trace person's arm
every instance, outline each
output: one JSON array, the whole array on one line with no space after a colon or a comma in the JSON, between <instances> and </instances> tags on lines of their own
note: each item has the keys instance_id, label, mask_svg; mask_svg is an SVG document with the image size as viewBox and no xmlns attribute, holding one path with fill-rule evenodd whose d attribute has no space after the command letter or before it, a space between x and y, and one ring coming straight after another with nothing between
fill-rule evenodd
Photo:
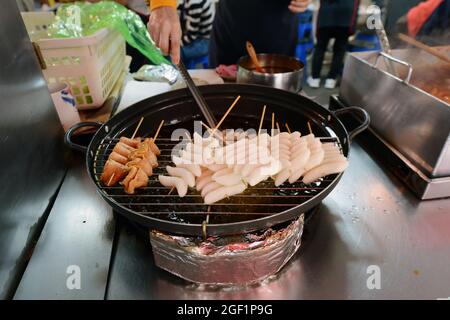
<instances>
[{"instance_id":1,"label":"person's arm","mask_svg":"<svg viewBox=\"0 0 450 320\"><path fill-rule=\"evenodd\" d=\"M176 9L176 0L146 0L151 12L148 25L148 29L151 37L165 55L170 54L173 63L178 64L180 60L180 52L181 28L179 18Z\"/></svg>"},{"instance_id":2,"label":"person's arm","mask_svg":"<svg viewBox=\"0 0 450 320\"><path fill-rule=\"evenodd\" d=\"M288 6L289 10L295 13L300 13L306 11L307 8L310 2L310 0L292 0Z\"/></svg>"}]
</instances>

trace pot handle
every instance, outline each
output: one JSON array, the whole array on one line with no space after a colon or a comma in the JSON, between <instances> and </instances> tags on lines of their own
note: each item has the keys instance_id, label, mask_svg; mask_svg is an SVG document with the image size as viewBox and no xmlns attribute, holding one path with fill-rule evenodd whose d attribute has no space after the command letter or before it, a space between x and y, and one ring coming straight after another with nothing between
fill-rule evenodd
<instances>
[{"instance_id":1,"label":"pot handle","mask_svg":"<svg viewBox=\"0 0 450 320\"><path fill-rule=\"evenodd\" d=\"M348 133L349 135L349 139L352 140L357 135L366 129L367 129L370 123L370 116L367 112L367 111L360 107L352 106L351 107L347 107L340 109L337 110L332 113L339 118L339 115L351 113L349 114L356 114L358 119L361 119L361 124L357 127Z\"/></svg>"},{"instance_id":2,"label":"pot handle","mask_svg":"<svg viewBox=\"0 0 450 320\"><path fill-rule=\"evenodd\" d=\"M392 56L384 52L379 52L375 61L373 65L372 64L372 68L376 68L378 64L380 56L381 57L382 56L387 59L389 60L405 66L408 67L408 71L407 75L403 81L404 83L409 84L410 81L412 76L413 68L411 64L399 59Z\"/></svg>"},{"instance_id":3,"label":"pot handle","mask_svg":"<svg viewBox=\"0 0 450 320\"><path fill-rule=\"evenodd\" d=\"M68 129L64 136L64 143L71 148L85 153L87 152L87 146L81 145L73 142L72 139L73 133L79 129L85 127L95 127L99 128L103 125L102 123L94 122L81 122L74 125Z\"/></svg>"}]
</instances>

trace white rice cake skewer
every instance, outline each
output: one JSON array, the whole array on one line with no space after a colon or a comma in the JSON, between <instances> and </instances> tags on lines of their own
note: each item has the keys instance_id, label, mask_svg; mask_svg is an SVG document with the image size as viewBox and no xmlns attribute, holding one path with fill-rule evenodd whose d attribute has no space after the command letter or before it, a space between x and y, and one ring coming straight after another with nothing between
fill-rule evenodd
<instances>
[{"instance_id":1,"label":"white rice cake skewer","mask_svg":"<svg viewBox=\"0 0 450 320\"><path fill-rule=\"evenodd\" d=\"M158 178L159 181L163 186L172 188L176 188L179 196L184 197L187 193L188 186L184 180L178 177L173 177L169 176L159 175Z\"/></svg>"},{"instance_id":2,"label":"white rice cake skewer","mask_svg":"<svg viewBox=\"0 0 450 320\"><path fill-rule=\"evenodd\" d=\"M280 186L282 184L290 177L291 173L291 169L289 168L285 168L276 175L274 184L275 184L276 187Z\"/></svg>"},{"instance_id":3,"label":"white rice cake skewer","mask_svg":"<svg viewBox=\"0 0 450 320\"><path fill-rule=\"evenodd\" d=\"M247 186L243 183L241 182L237 184L232 186L223 186L214 190L210 192L205 195L204 200L205 204L212 204L216 202L220 201L228 197L244 192Z\"/></svg>"},{"instance_id":4,"label":"white rice cake skewer","mask_svg":"<svg viewBox=\"0 0 450 320\"><path fill-rule=\"evenodd\" d=\"M337 161L333 161L325 163L322 164L310 170L304 174L303 181L305 184L309 184L323 177L331 174L340 173L344 171L348 166L348 162L345 158L345 160Z\"/></svg>"},{"instance_id":5,"label":"white rice cake skewer","mask_svg":"<svg viewBox=\"0 0 450 320\"><path fill-rule=\"evenodd\" d=\"M218 164L212 163L214 164L205 165L206 168L213 172L216 172L220 170L228 168L227 165L223 164Z\"/></svg>"},{"instance_id":6,"label":"white rice cake skewer","mask_svg":"<svg viewBox=\"0 0 450 320\"><path fill-rule=\"evenodd\" d=\"M211 181L211 182L205 185L201 191L202 198L203 197L204 197L209 193L221 187L223 187L222 185L214 181Z\"/></svg>"},{"instance_id":7,"label":"white rice cake skewer","mask_svg":"<svg viewBox=\"0 0 450 320\"><path fill-rule=\"evenodd\" d=\"M184 168L176 167L166 166L166 169L169 175L174 177L178 177L184 180L189 187L194 187L195 185L195 176L188 170Z\"/></svg>"},{"instance_id":8,"label":"white rice cake skewer","mask_svg":"<svg viewBox=\"0 0 450 320\"><path fill-rule=\"evenodd\" d=\"M196 183L196 190L198 191L202 191L202 190L205 186L211 182L213 182L212 175L204 177L203 178L199 178Z\"/></svg>"},{"instance_id":9,"label":"white rice cake skewer","mask_svg":"<svg viewBox=\"0 0 450 320\"><path fill-rule=\"evenodd\" d=\"M201 175L202 171L200 165L196 164L181 164L176 167L178 167L186 169L192 173L195 177L199 177Z\"/></svg>"},{"instance_id":10,"label":"white rice cake skewer","mask_svg":"<svg viewBox=\"0 0 450 320\"><path fill-rule=\"evenodd\" d=\"M218 183L225 186L232 186L238 184L242 179L240 175L234 173L233 169L227 168L228 169L223 169L217 172L212 175L212 179Z\"/></svg>"},{"instance_id":11,"label":"white rice cake skewer","mask_svg":"<svg viewBox=\"0 0 450 320\"><path fill-rule=\"evenodd\" d=\"M199 178L197 178L196 183L196 189L197 191L201 191L205 185L213 181L212 178L212 172L208 170L205 170Z\"/></svg>"},{"instance_id":12,"label":"white rice cake skewer","mask_svg":"<svg viewBox=\"0 0 450 320\"><path fill-rule=\"evenodd\" d=\"M245 176L245 180L250 186L254 186L261 182L265 180L269 177L269 174L265 173L262 169L263 166L260 165L250 172L246 178Z\"/></svg>"},{"instance_id":13,"label":"white rice cake skewer","mask_svg":"<svg viewBox=\"0 0 450 320\"><path fill-rule=\"evenodd\" d=\"M313 145L311 146L313 147L309 147L311 153L309 158L308 161L305 166L305 170L308 171L313 168L319 165L323 160L325 153L321 146L322 145L317 145L316 143L312 143L307 146ZM320 144L320 139L319 142Z\"/></svg>"}]
</instances>

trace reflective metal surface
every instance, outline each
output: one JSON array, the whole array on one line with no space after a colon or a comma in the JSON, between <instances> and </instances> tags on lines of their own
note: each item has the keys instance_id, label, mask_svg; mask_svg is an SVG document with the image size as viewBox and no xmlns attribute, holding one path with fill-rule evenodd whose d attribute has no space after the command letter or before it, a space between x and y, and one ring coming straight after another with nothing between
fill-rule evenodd
<instances>
[{"instance_id":1,"label":"reflective metal surface","mask_svg":"<svg viewBox=\"0 0 450 320\"><path fill-rule=\"evenodd\" d=\"M56 201L50 213L19 286L13 299L103 299L105 293L115 230L115 222L110 208L95 191L95 187L90 181L84 166L84 156L79 155L72 161ZM75 279L79 275L80 289L77 289Z\"/></svg>"},{"instance_id":2,"label":"reflective metal surface","mask_svg":"<svg viewBox=\"0 0 450 320\"><path fill-rule=\"evenodd\" d=\"M258 286L221 290L191 284L155 267L150 245L145 238L141 238L129 227L122 224L112 265L107 294L107 299L226 299L324 299L328 298L353 299L396 299L401 298L418 299L422 298L435 299L450 296L450 287L448 283L450 276L450 199L419 202L395 177L387 176L377 163L372 160L364 150L355 142L350 155L350 165L341 182L324 202L320 214L316 232L304 240L302 247L286 267L275 277ZM369 266L378 266L380 270L380 289L369 290L367 286Z\"/></svg>"},{"instance_id":3,"label":"reflective metal surface","mask_svg":"<svg viewBox=\"0 0 450 320\"><path fill-rule=\"evenodd\" d=\"M0 298L11 298L24 269L35 239L38 235L46 218L47 209L51 204L64 174L63 148L62 139L63 132L36 57L14 0L2 1L0 13L0 146L1 153L0 162L0 179L2 183L0 187Z\"/></svg>"},{"instance_id":4,"label":"reflective metal surface","mask_svg":"<svg viewBox=\"0 0 450 320\"><path fill-rule=\"evenodd\" d=\"M376 67L372 67L378 54L372 51L362 53L353 53L348 56L340 89L340 95L347 105L356 105L364 107L369 113L371 117L371 127L384 139L391 144L420 169L430 177L441 177L450 176L450 116L450 105L411 85L399 78L390 75L386 70L386 65L381 63ZM392 50L392 55L405 61L412 60L407 50ZM397 72L402 73L407 73L400 64L396 64ZM416 61L421 59L415 57Z\"/></svg>"},{"instance_id":5,"label":"reflective metal surface","mask_svg":"<svg viewBox=\"0 0 450 320\"><path fill-rule=\"evenodd\" d=\"M392 173L399 179L420 199L424 200L445 198L450 196L450 177L434 178L431 179L391 145L383 139L369 127L364 133L359 136L358 139L372 157L380 162L383 169ZM333 110L347 107L337 96L331 96L329 107ZM354 124L359 122L355 119L349 119L347 116L346 121Z\"/></svg>"},{"instance_id":6,"label":"reflective metal surface","mask_svg":"<svg viewBox=\"0 0 450 320\"><path fill-rule=\"evenodd\" d=\"M297 93L302 89L303 73L304 66L298 59L287 56L275 54L257 54L258 60L262 68L267 72L263 73L255 72L255 66L249 56L241 57L238 62L237 83L260 84Z\"/></svg>"}]
</instances>

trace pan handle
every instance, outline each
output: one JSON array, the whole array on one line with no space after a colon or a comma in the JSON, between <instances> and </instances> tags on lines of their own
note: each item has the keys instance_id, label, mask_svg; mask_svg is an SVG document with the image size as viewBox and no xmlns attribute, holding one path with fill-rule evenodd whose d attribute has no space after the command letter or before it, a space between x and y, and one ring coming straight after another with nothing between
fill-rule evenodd
<instances>
[{"instance_id":1,"label":"pan handle","mask_svg":"<svg viewBox=\"0 0 450 320\"><path fill-rule=\"evenodd\" d=\"M74 125L68 129L64 136L64 143L71 148L85 153L87 152L87 146L84 146L73 142L72 139L73 133L79 129L85 127L95 127L99 128L103 125L102 123L94 122L81 122Z\"/></svg>"},{"instance_id":2,"label":"pan handle","mask_svg":"<svg viewBox=\"0 0 450 320\"><path fill-rule=\"evenodd\" d=\"M361 132L368 128L368 127L370 123L370 116L367 112L367 111L360 107L352 106L351 107L347 107L334 111L334 115L338 117L343 114L355 114L357 118L361 120L362 123L357 127L351 131L349 133L349 139L352 140L357 135Z\"/></svg>"},{"instance_id":3,"label":"pan handle","mask_svg":"<svg viewBox=\"0 0 450 320\"><path fill-rule=\"evenodd\" d=\"M373 63L372 68L376 68L378 64L380 56L381 57L382 56L387 59L389 60L405 66L408 67L408 71L407 75L403 81L404 83L409 84L410 81L412 76L413 68L411 64L399 59L392 56L384 52L379 52L379 54L378 54L374 64Z\"/></svg>"}]
</instances>

